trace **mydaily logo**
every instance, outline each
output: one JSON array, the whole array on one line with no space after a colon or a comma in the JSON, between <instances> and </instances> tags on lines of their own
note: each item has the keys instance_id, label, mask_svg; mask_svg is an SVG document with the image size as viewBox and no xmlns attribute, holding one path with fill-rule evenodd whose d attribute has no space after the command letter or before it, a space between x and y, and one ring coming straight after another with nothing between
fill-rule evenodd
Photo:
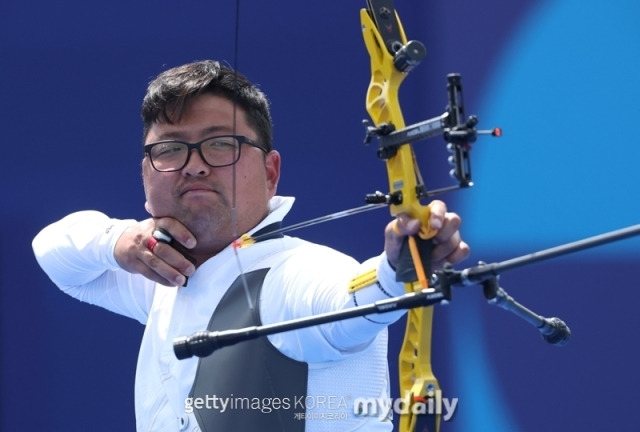
<instances>
[{"instance_id":1,"label":"mydaily logo","mask_svg":"<svg viewBox=\"0 0 640 432\"><path fill-rule=\"evenodd\" d=\"M375 416L381 419L390 418L392 413L400 415L405 414L418 414L441 415L444 421L449 421L455 413L458 403L458 398L444 398L440 390L427 392L427 397L415 396L412 401L409 397L401 398L356 398L354 401L354 413L359 416Z\"/></svg>"}]
</instances>

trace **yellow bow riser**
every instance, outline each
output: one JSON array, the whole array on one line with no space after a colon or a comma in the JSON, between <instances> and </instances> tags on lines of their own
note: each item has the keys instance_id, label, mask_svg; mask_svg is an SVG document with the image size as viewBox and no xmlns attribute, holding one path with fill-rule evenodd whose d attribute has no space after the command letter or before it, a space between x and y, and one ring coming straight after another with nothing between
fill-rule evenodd
<instances>
[{"instance_id":1,"label":"yellow bow riser","mask_svg":"<svg viewBox=\"0 0 640 432\"><path fill-rule=\"evenodd\" d=\"M413 409L416 403L424 403L440 393L439 384L433 373L431 365L431 343L433 306L408 310L406 332L399 358L400 388L401 397L408 403L400 417L400 432L411 432L428 427L428 431L439 431L440 415L415 415L421 410ZM371 79L366 98L366 108L375 126L390 124L397 130L405 127L398 99L399 87L407 73L399 70L394 62L394 55L389 51L368 9L363 9L360 14L364 41L371 59ZM390 195L400 197L401 202L390 204L391 215L407 214L423 222L420 238L429 240L435 233L429 226L430 208L419 202L417 191L421 177L415 159L414 153L410 144L398 146L397 152L386 160L389 182ZM413 262L416 266L428 268L429 263L417 253L414 238L410 238ZM405 283L406 292L413 292L426 288L426 278L422 277L415 281ZM393 10L392 17L401 38L400 42L402 46L407 46L407 40L398 16Z\"/></svg>"}]
</instances>

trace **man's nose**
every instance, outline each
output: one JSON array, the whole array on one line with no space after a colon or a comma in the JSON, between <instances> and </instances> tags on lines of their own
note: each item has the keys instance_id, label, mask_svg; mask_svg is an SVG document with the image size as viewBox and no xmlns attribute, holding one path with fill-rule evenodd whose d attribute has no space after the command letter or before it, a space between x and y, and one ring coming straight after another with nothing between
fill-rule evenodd
<instances>
[{"instance_id":1,"label":"man's nose","mask_svg":"<svg viewBox=\"0 0 640 432\"><path fill-rule=\"evenodd\" d=\"M189 154L187 162L182 172L186 175L197 176L207 175L211 168L203 159L198 149L192 149Z\"/></svg>"}]
</instances>

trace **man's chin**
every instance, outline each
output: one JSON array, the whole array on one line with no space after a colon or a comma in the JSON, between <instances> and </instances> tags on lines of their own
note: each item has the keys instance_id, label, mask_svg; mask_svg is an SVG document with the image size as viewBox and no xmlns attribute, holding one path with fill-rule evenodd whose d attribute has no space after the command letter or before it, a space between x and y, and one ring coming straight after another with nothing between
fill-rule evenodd
<instances>
[{"instance_id":1,"label":"man's chin","mask_svg":"<svg viewBox=\"0 0 640 432\"><path fill-rule=\"evenodd\" d=\"M200 209L196 212L187 212L183 214L177 219L182 222L197 239L203 239L207 237L218 236L222 233L227 231L231 231L231 219L228 213L222 214L214 208L207 209Z\"/></svg>"}]
</instances>

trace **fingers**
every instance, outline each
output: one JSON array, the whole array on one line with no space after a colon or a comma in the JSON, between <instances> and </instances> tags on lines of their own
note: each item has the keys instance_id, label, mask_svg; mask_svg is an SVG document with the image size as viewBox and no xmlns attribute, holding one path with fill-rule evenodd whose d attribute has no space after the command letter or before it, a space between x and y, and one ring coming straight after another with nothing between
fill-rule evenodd
<instances>
[{"instance_id":1,"label":"fingers","mask_svg":"<svg viewBox=\"0 0 640 432\"><path fill-rule=\"evenodd\" d=\"M414 235L420 230L421 224L419 220L411 218L408 214L400 214L395 220L390 223L393 233L398 237L403 237L409 235Z\"/></svg>"},{"instance_id":2,"label":"fingers","mask_svg":"<svg viewBox=\"0 0 640 432\"><path fill-rule=\"evenodd\" d=\"M444 202L437 200L433 200L429 205L430 210L429 223L431 228L437 231L443 227L447 213L447 208Z\"/></svg>"},{"instance_id":3,"label":"fingers","mask_svg":"<svg viewBox=\"0 0 640 432\"><path fill-rule=\"evenodd\" d=\"M437 231L433 239L434 246L431 253L432 263L433 268L439 268L446 262L454 264L463 260L469 256L470 249L467 243L463 241L460 234L461 218L456 214L448 211L444 202L436 200L429 205L430 209L429 222L431 228ZM419 220L412 218L406 214L401 214L393 221L388 224L385 230L385 251L390 264L395 267L399 257L402 244L406 236L414 235L420 231L421 224Z\"/></svg>"},{"instance_id":4,"label":"fingers","mask_svg":"<svg viewBox=\"0 0 640 432\"><path fill-rule=\"evenodd\" d=\"M158 229L163 232L188 249L192 249L196 244L196 239L186 227L175 219L166 217L167 218L159 218L154 220L155 224L155 229Z\"/></svg>"},{"instance_id":5,"label":"fingers","mask_svg":"<svg viewBox=\"0 0 640 432\"><path fill-rule=\"evenodd\" d=\"M467 243L461 240L459 232L456 233L445 241L446 242L436 244L432 251L432 264L434 268L441 268L446 263L454 264L467 258L470 253L470 249Z\"/></svg>"},{"instance_id":6,"label":"fingers","mask_svg":"<svg viewBox=\"0 0 640 432\"><path fill-rule=\"evenodd\" d=\"M141 274L151 280L166 285L184 286L186 278L195 272L195 263L187 260L183 254L167 243L163 243L162 237L152 235L155 229L160 227L172 237L177 238L177 242L187 247L193 247L196 241L194 236L181 224L172 218L162 218L145 220L128 228L117 241L114 251L114 256L120 267L131 273ZM176 247L183 247L174 242Z\"/></svg>"},{"instance_id":7,"label":"fingers","mask_svg":"<svg viewBox=\"0 0 640 432\"><path fill-rule=\"evenodd\" d=\"M462 240L460 235L461 217L455 213L448 212L445 204L440 201L435 201L430 204L431 208L430 221L431 227L438 230L433 240L435 246L432 251L432 262L435 267L440 267L446 262L453 264L463 260L469 256L470 249L467 243Z\"/></svg>"},{"instance_id":8,"label":"fingers","mask_svg":"<svg viewBox=\"0 0 640 432\"><path fill-rule=\"evenodd\" d=\"M171 245L163 242L155 242L152 249L149 252L148 260L143 262L157 275L173 284L180 286L184 286L186 281L186 277L192 276L195 271L195 265ZM159 281L151 275L152 280Z\"/></svg>"}]
</instances>

